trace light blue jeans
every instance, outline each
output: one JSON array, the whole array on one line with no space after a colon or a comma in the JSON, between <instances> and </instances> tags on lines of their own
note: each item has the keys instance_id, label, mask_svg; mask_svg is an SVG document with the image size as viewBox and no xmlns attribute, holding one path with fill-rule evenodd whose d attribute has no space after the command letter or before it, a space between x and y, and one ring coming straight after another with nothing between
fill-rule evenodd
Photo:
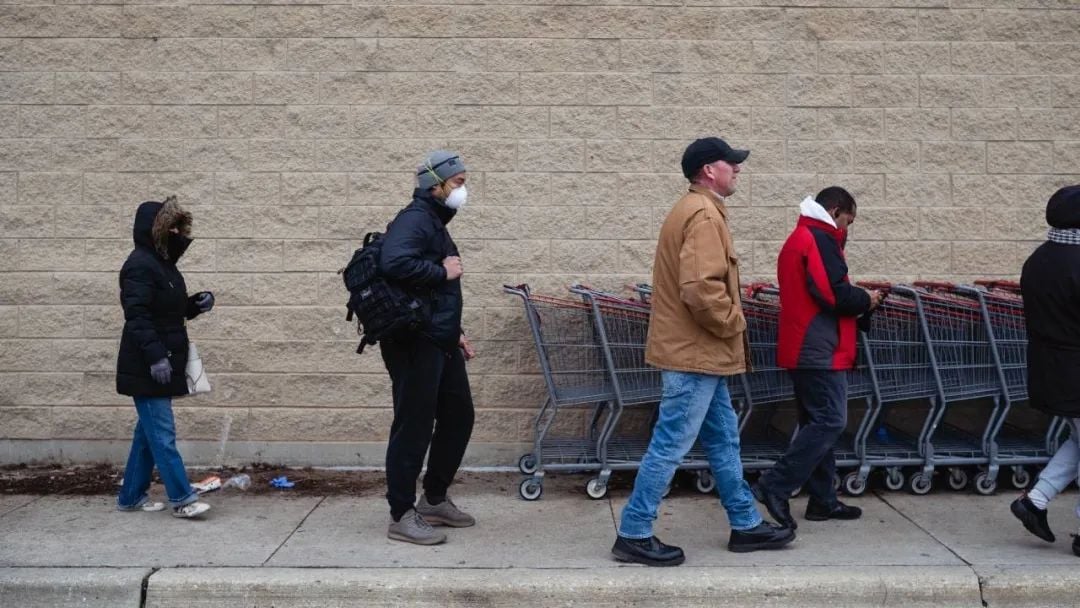
<instances>
[{"instance_id":1,"label":"light blue jeans","mask_svg":"<svg viewBox=\"0 0 1080 608\"><path fill-rule=\"evenodd\" d=\"M1080 473L1080 427L1080 418L1067 418L1066 422L1070 425L1070 435L1061 445L1050 461L1040 474L1037 482L1034 487L1046 496L1048 500L1052 500L1072 483L1077 480ZM1076 514L1080 518L1080 504L1076 508Z\"/></svg>"},{"instance_id":2,"label":"light blue jeans","mask_svg":"<svg viewBox=\"0 0 1080 608\"><path fill-rule=\"evenodd\" d=\"M120 510L135 510L147 501L153 468L156 464L169 501L174 508L198 501L198 495L190 485L181 456L176 446L176 435L171 398L137 397L133 400L139 417L135 427L133 441L117 503Z\"/></svg>"},{"instance_id":3,"label":"light blue jeans","mask_svg":"<svg viewBox=\"0 0 1080 608\"><path fill-rule=\"evenodd\" d=\"M664 491L671 481L678 466L698 438L717 482L717 490L732 530L750 530L761 524L762 520L742 471L738 422L724 377L699 374L663 371L663 390L658 419L647 452L642 461L629 502L622 512L619 536L630 539L645 539L653 536L653 526Z\"/></svg>"}]
</instances>

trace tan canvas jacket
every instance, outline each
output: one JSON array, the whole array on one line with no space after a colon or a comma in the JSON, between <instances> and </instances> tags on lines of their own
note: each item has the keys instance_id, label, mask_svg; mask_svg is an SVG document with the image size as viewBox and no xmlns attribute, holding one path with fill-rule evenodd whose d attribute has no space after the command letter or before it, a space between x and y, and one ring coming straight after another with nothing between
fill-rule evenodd
<instances>
[{"instance_id":1,"label":"tan canvas jacket","mask_svg":"<svg viewBox=\"0 0 1080 608\"><path fill-rule=\"evenodd\" d=\"M646 362L659 369L729 376L745 372L749 366L745 332L746 324L741 305L738 261L727 224L727 211L722 200L708 189L694 185L673 207L662 226L657 247L653 273L652 308L646 353Z\"/></svg>"}]
</instances>

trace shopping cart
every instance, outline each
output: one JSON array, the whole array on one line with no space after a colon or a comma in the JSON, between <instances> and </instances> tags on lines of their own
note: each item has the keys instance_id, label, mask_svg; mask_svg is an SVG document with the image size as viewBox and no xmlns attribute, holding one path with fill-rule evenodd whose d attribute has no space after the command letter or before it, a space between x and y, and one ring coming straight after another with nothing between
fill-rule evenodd
<instances>
[{"instance_id":1,"label":"shopping cart","mask_svg":"<svg viewBox=\"0 0 1080 608\"><path fill-rule=\"evenodd\" d=\"M751 371L741 375L738 382L742 384L744 393L740 401L739 414L743 466L745 470L762 470L770 468L785 454L792 436L781 431L774 425L775 418L781 404L790 403L794 398L794 388L788 371L778 366L776 348L779 325L779 290L771 284L755 283L744 288L745 295L742 299L742 307L747 326L746 335L750 351ZM750 427L751 417L755 418L754 425Z\"/></svg>"},{"instance_id":2,"label":"shopping cart","mask_svg":"<svg viewBox=\"0 0 1080 608\"><path fill-rule=\"evenodd\" d=\"M937 391L929 349L920 319L917 303L911 290L888 283L860 282L858 286L882 291L885 296L881 304L872 314L870 332L859 332L858 354L865 360L865 370L872 378L874 395L864 422L854 440L861 462L855 476L846 475L843 484L848 490L865 491L867 479L873 469L885 470L885 486L891 490L901 490L905 484L904 467L922 466L925 461L923 440L929 429L934 413L929 400ZM897 420L906 414L917 414L923 409L921 430L915 434L903 428ZM917 494L923 490L925 481L917 474L908 478L907 483Z\"/></svg>"},{"instance_id":3,"label":"shopping cart","mask_svg":"<svg viewBox=\"0 0 1080 608\"><path fill-rule=\"evenodd\" d=\"M627 406L654 404L659 401L662 390L660 371L645 364L645 351L650 308L642 303L580 285L574 285L569 290L580 298L590 308L595 335L602 352L608 383L611 387L612 397L611 410L599 434L598 452L602 467L598 476L588 482L586 489L589 496L597 500L605 496L612 470L637 469L647 448L648 438L622 437L615 434Z\"/></svg>"},{"instance_id":4,"label":"shopping cart","mask_svg":"<svg viewBox=\"0 0 1080 608\"><path fill-rule=\"evenodd\" d=\"M603 469L600 440L611 414L611 406L615 399L615 390L610 380L603 347L592 319L592 308L578 299L563 298L533 294L527 285L504 286L504 291L522 299L547 391L547 397L535 421L533 451L519 458L519 469L528 476L518 489L525 500L537 500L542 494L545 471L599 471ZM582 437L561 437L552 433L553 426L560 412L570 408L592 410L592 416L588 434Z\"/></svg>"},{"instance_id":5,"label":"shopping cart","mask_svg":"<svg viewBox=\"0 0 1080 608\"><path fill-rule=\"evenodd\" d=\"M834 453L837 470L854 469L843 474L841 485L846 493L853 496L863 495L868 487L868 479L873 466L866 452L866 438L874 421L880 414L881 398L876 376L871 363L869 348L864 337L860 334L857 345L855 368L848 371L848 384L849 420L854 409L851 404L860 403L863 407L859 423L853 432L845 432L837 443Z\"/></svg>"},{"instance_id":6,"label":"shopping cart","mask_svg":"<svg viewBox=\"0 0 1080 608\"><path fill-rule=\"evenodd\" d=\"M614 389L614 401L612 411L600 435L600 457L604 466L598 477L588 482L587 491L592 498L601 498L605 495L611 471L637 469L648 447L649 437L623 436L618 434L618 424L628 406L655 406L660 400L662 392L662 380L661 371L644 363L650 308L648 304L582 285L573 285L569 291L581 297L592 310L597 335L604 349L610 381ZM696 443L680 464L679 470L695 471L695 485L699 492L710 493L716 488L705 452Z\"/></svg>"},{"instance_id":7,"label":"shopping cart","mask_svg":"<svg viewBox=\"0 0 1080 608\"><path fill-rule=\"evenodd\" d=\"M1027 487L1031 481L1031 474L1024 466L1044 465L1054 453L1062 422L1059 417L1052 417L1045 432L1036 434L1008 422L1009 414L1016 412L1031 417L1031 412L1019 406L1028 399L1027 380L1027 335L1025 322L1023 300L1017 283L1004 281L977 281L975 287L959 286L956 290L976 299L979 303L1002 386L1003 406L991 429L984 448L990 459L991 465L1010 466L1012 470L1011 483L1017 490Z\"/></svg>"},{"instance_id":8,"label":"shopping cart","mask_svg":"<svg viewBox=\"0 0 1080 608\"><path fill-rule=\"evenodd\" d=\"M958 489L967 486L967 473L963 467L980 466L981 470L975 477L975 490L982 494L991 494L996 490L998 466L990 457L987 450L994 425L1003 408L1002 385L994 351L978 300L965 295L951 283L916 282L910 290L915 299L929 347L937 391L931 399L933 415L929 432L923 437L925 462L921 473L916 475L911 489L919 494L931 491L933 469L939 465L950 466L950 485ZM987 399L992 403L980 436L945 419L953 403Z\"/></svg>"}]
</instances>

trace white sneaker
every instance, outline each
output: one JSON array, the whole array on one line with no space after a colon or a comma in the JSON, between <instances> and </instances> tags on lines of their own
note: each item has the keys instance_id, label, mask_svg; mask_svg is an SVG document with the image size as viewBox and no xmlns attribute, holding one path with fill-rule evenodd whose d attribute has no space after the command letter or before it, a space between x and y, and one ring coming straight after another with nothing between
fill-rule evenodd
<instances>
[{"instance_id":1,"label":"white sneaker","mask_svg":"<svg viewBox=\"0 0 1080 608\"><path fill-rule=\"evenodd\" d=\"M165 510L166 506L160 502L152 502L148 501L136 507L124 508L117 506L118 510L124 512L133 512L137 511L146 512L159 512Z\"/></svg>"},{"instance_id":2,"label":"white sneaker","mask_svg":"<svg viewBox=\"0 0 1080 608\"><path fill-rule=\"evenodd\" d=\"M210 505L202 502L195 502L173 509L172 513L173 517L190 519L199 517L210 510Z\"/></svg>"}]
</instances>

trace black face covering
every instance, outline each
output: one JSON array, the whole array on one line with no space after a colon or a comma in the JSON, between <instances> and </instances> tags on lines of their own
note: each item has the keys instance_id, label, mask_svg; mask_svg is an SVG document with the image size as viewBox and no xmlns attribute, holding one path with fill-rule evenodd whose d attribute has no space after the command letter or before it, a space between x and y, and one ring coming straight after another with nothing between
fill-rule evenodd
<instances>
[{"instance_id":1,"label":"black face covering","mask_svg":"<svg viewBox=\"0 0 1080 608\"><path fill-rule=\"evenodd\" d=\"M168 237L167 249L170 260L175 263L186 251L194 239L178 234L170 233Z\"/></svg>"}]
</instances>

